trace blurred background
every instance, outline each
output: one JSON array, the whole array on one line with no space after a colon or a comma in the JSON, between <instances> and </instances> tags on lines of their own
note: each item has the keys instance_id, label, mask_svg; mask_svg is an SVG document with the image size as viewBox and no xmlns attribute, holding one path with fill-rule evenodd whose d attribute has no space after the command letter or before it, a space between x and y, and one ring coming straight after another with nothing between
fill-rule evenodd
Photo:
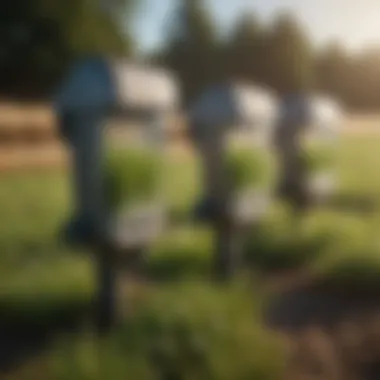
<instances>
[{"instance_id":1,"label":"blurred background","mask_svg":"<svg viewBox=\"0 0 380 380\"><path fill-rule=\"evenodd\" d=\"M380 29L378 21L380 3L370 0L353 3L340 0L320 1L278 0L3 0L0 5L0 379L125 379L138 380L227 379L326 379L380 379L380 312L378 302L380 279ZM168 122L169 142L166 147L170 158L165 164L165 195L175 224L150 250L147 266L148 280L127 279L125 286L127 322L103 342L92 336L89 326L92 299L96 288L92 259L84 250L67 248L56 234L71 213L70 153L60 139L52 106L52 96L71 64L82 57L97 54L131 59L164 67L174 72L180 80L184 110L207 85L230 79L251 82L270 87L279 95L299 91L312 91L329 94L342 104L346 112L341 127L342 135L335 147L340 192L329 205L314 210L300 220L293 220L284 206L277 203L252 232L244 254L245 265L236 283L223 290L209 280L212 257L212 236L208 229L192 223L193 207L201 189L199 161L186 138L185 114L179 113Z\"/></svg>"}]
</instances>

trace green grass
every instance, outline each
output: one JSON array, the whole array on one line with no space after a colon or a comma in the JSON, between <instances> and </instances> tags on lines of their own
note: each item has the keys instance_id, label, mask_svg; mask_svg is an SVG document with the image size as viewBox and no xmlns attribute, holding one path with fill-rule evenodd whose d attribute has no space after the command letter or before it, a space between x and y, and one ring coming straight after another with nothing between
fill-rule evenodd
<instances>
[{"instance_id":1,"label":"green grass","mask_svg":"<svg viewBox=\"0 0 380 380\"><path fill-rule=\"evenodd\" d=\"M93 280L91 261L80 252L69 251L59 240L59 232L70 211L70 202L68 180L63 174L48 173L26 175L12 174L0 177L0 207L2 211L2 221L0 225L0 304L2 321L16 322L16 321L42 325L47 324L88 304L93 288L92 284Z\"/></svg>"},{"instance_id":2,"label":"green grass","mask_svg":"<svg viewBox=\"0 0 380 380\"><path fill-rule=\"evenodd\" d=\"M148 273L153 279L157 279L161 281L176 281L185 279L198 280L205 277L211 273L212 257L212 236L211 231L206 228L198 228L190 226L186 226L178 228L167 235L162 237L152 249L147 267Z\"/></svg>"},{"instance_id":3,"label":"green grass","mask_svg":"<svg viewBox=\"0 0 380 380\"><path fill-rule=\"evenodd\" d=\"M338 282L343 279L342 271L352 271L358 261L375 265L379 270L372 270L375 276L380 270L375 257L380 257L380 248L378 234L380 227L380 172L376 173L376 168L380 167L380 140L379 136L369 137L347 137L341 139L334 152L339 187L335 196L330 205L314 210L301 220L295 220L284 208L277 205L266 218L263 223L252 231L248 247L248 259L254 269L265 272L303 268L309 268L319 276L333 278L335 273ZM354 270L353 276L357 281L359 270ZM363 281L365 270L361 270ZM345 278L351 278L348 274Z\"/></svg>"},{"instance_id":4,"label":"green grass","mask_svg":"<svg viewBox=\"0 0 380 380\"><path fill-rule=\"evenodd\" d=\"M337 157L337 153L334 145L323 144L319 143L309 144L303 151L303 161L309 173L313 173L324 172L322 171L333 169L335 165Z\"/></svg>"},{"instance_id":5,"label":"green grass","mask_svg":"<svg viewBox=\"0 0 380 380\"><path fill-rule=\"evenodd\" d=\"M223 379L222 373L229 374L231 378L245 378L240 371L247 370L251 378L276 379L277 357L268 353L272 343L256 318L249 321L248 300L244 307L239 306L240 293L218 290L207 285L204 279L210 276L212 261L212 237L209 230L189 224L192 208L201 188L198 161L190 157L164 163L164 195L174 216L186 224L166 233L151 249L151 255L147 265L148 273L157 281L152 292L135 315L110 341L101 362L110 372L113 367L123 375L129 362L137 372L133 379L149 379L153 372L167 369L153 367L146 354L153 342L168 341L169 349L162 345L160 355L165 355L166 363L183 363L182 369L192 368L188 353L184 348L188 340L198 336L211 346L207 351L193 352L190 346L190 353L200 355L205 368L214 375L206 378L203 371L197 378ZM345 136L339 143L334 153L339 186L338 193L331 205L314 210L301 221L293 219L283 207L275 205L264 221L250 235L246 258L253 271L266 273L300 268L309 270L318 277L328 282L355 286L377 284L380 278L380 170L380 138L376 136L362 137ZM2 217L0 224L0 307L6 320L23 321L44 325L54 321L59 317L86 308L94 292L93 262L83 251L71 251L58 240L58 232L70 213L69 178L59 173L29 174L0 176L0 206ZM57 354L63 369L75 371L71 375L64 371L58 379L84 379L82 372L87 359L91 371L91 349L100 349L93 340L83 338L78 344L78 352L84 360L73 363L73 355ZM215 332L218 325L215 315L219 315L221 322L236 328L234 332L227 326L224 332ZM241 169L242 182L251 181L244 163ZM184 290L180 283L186 279L194 284ZM53 378L45 375L49 370L41 364L45 372L36 378ZM178 339L174 325L185 334ZM237 310L230 319L228 310ZM162 280L176 280L174 284ZM68 350L74 349L71 341ZM152 332L151 322L156 329ZM262 365L255 359L260 358Z\"/></svg>"},{"instance_id":6,"label":"green grass","mask_svg":"<svg viewBox=\"0 0 380 380\"><path fill-rule=\"evenodd\" d=\"M137 202L141 202L154 200L158 195L162 171L161 159L159 155L145 149L136 149L131 148L125 149L111 150L108 154L105 164L105 188L107 205L113 210L122 207L128 206Z\"/></svg>"},{"instance_id":7,"label":"green grass","mask_svg":"<svg viewBox=\"0 0 380 380\"><path fill-rule=\"evenodd\" d=\"M228 174L233 190L239 190L252 187L268 187L271 177L271 156L263 149L258 149L253 147L250 149L245 148L241 150L235 149L230 150L227 155L227 162Z\"/></svg>"},{"instance_id":8,"label":"green grass","mask_svg":"<svg viewBox=\"0 0 380 380\"><path fill-rule=\"evenodd\" d=\"M371 137L344 137L339 143L335 151L340 188L337 198L343 200L341 204L312 212L301 224L293 220L286 211L276 206L259 227L252 231L248 248L247 258L254 270L267 271L291 269L307 265L317 269L318 273L334 273L334 268L350 267L349 261L372 260L380 251L378 233L380 226L380 176L375 169L380 166L380 138ZM89 293L88 286L93 272L92 263L82 252L71 252L58 240L58 233L70 211L70 198L69 177L56 173L34 174L3 175L0 179L0 208L2 212L2 221L0 225L0 298L8 300L17 292L17 298L21 299L25 289L25 298L32 294L48 299L42 290L50 288L53 294L57 281L64 290L66 278L68 289L76 288L85 300ZM186 227L171 231L152 248L152 255L147 268L154 278L179 279L183 277L204 276L210 272L212 253L212 240L208 231L196 227ZM183 221L187 220L201 188L198 161L190 157L167 161L164 168L164 194L173 214ZM71 267L81 268L83 284L77 283ZM371 213L361 209L360 205L363 200L371 201ZM42 278L45 282L41 287ZM23 281L26 285L20 286Z\"/></svg>"},{"instance_id":9,"label":"green grass","mask_svg":"<svg viewBox=\"0 0 380 380\"><path fill-rule=\"evenodd\" d=\"M89 335L78 339L65 341L44 363L44 367L31 368L31 372L41 380L48 379L77 380L97 378L145 380L156 379L243 380L247 379L258 380L264 379L271 380L280 379L284 369L285 352L277 337L263 327L260 321L259 300L252 301L251 292L239 285L226 289L203 283L192 282L155 289L148 293L145 300L126 321L105 340L99 341Z\"/></svg>"}]
</instances>

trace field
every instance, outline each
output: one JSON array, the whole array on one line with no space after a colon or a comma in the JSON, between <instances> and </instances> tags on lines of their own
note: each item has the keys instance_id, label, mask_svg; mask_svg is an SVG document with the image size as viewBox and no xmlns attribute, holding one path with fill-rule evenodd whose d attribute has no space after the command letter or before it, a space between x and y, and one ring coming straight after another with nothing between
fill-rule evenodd
<instances>
[{"instance_id":1,"label":"field","mask_svg":"<svg viewBox=\"0 0 380 380\"><path fill-rule=\"evenodd\" d=\"M338 173L340 188L335 198L327 206L321 207L296 221L282 205L276 204L263 222L252 230L245 254L244 269L225 302L234 302L242 295L244 308L236 301L236 310L242 311L235 319L221 321L246 326L242 334L247 337L253 328L255 342L230 343L232 347L249 349L249 357L243 359L238 353L221 350L214 373L226 373L225 377L172 377L168 375L162 379L245 379L244 374L223 365L224 354L230 363L239 361L241 369L249 362L257 379L380 379L380 312L378 299L380 294L380 181L380 136L374 126L380 120L373 117L347 121L347 127L338 145ZM46 364L54 348L61 342L63 332L79 330L78 335L70 338L70 347L85 344L93 295L95 291L94 263L89 252L68 250L59 238L60 228L70 214L70 179L67 171L53 169L42 171L6 172L0 178L0 321L0 379L54 379ZM165 310L172 319L181 300L189 300L182 305L191 315L196 314L188 305L215 313L224 310L218 303L221 299L219 286L209 283L212 253L210 230L192 223L191 211L199 189L199 175L197 163L193 156L184 154L167 161L166 194L175 224L151 250L146 266L147 282L130 281L125 298L130 313L140 315L141 304L160 302L160 308L151 310L165 319ZM82 365L66 357L65 368L73 366L70 376L67 371L56 379L102 379L107 377L92 377L77 369ZM269 343L277 339L278 332L287 360L280 372L280 357ZM257 309L251 322L244 320L248 301ZM148 326L136 322L137 317L129 317L137 330L147 334ZM195 330L201 323L195 316L186 320ZM154 378L140 373L136 363L136 376L130 380ZM123 357L123 347L111 350L118 359ZM115 358L112 365L115 374L120 363ZM85 349L86 364L91 356Z\"/></svg>"}]
</instances>

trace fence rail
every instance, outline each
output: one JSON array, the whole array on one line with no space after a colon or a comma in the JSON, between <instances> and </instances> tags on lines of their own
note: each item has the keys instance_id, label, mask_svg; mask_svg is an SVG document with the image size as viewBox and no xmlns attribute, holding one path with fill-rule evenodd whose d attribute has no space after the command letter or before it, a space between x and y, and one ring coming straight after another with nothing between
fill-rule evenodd
<instances>
[{"instance_id":1,"label":"fence rail","mask_svg":"<svg viewBox=\"0 0 380 380\"><path fill-rule=\"evenodd\" d=\"M58 137L55 117L50 105L29 105L10 103L0 101L0 174L9 171L60 168L66 168L70 156L69 153L61 143ZM356 134L380 133L380 115L349 115L344 125L345 133ZM168 132L170 142L169 150L178 153L190 150L184 131L186 122L179 116L169 123ZM116 133L119 139L120 130Z\"/></svg>"}]
</instances>

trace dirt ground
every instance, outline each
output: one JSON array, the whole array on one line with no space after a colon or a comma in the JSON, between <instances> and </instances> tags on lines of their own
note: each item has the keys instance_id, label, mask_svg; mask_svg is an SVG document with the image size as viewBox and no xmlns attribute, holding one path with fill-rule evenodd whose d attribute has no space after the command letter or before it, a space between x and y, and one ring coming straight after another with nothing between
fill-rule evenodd
<instances>
[{"instance_id":1,"label":"dirt ground","mask_svg":"<svg viewBox=\"0 0 380 380\"><path fill-rule=\"evenodd\" d=\"M272 296L265 310L265 319L269 326L283 335L288 346L290 359L285 380L371 380L380 379L380 285L373 290L365 289L336 289L330 285L306 282L302 280L299 285L289 284L282 290L281 281L276 280L271 290ZM292 274L292 278L297 277Z\"/></svg>"}]
</instances>

